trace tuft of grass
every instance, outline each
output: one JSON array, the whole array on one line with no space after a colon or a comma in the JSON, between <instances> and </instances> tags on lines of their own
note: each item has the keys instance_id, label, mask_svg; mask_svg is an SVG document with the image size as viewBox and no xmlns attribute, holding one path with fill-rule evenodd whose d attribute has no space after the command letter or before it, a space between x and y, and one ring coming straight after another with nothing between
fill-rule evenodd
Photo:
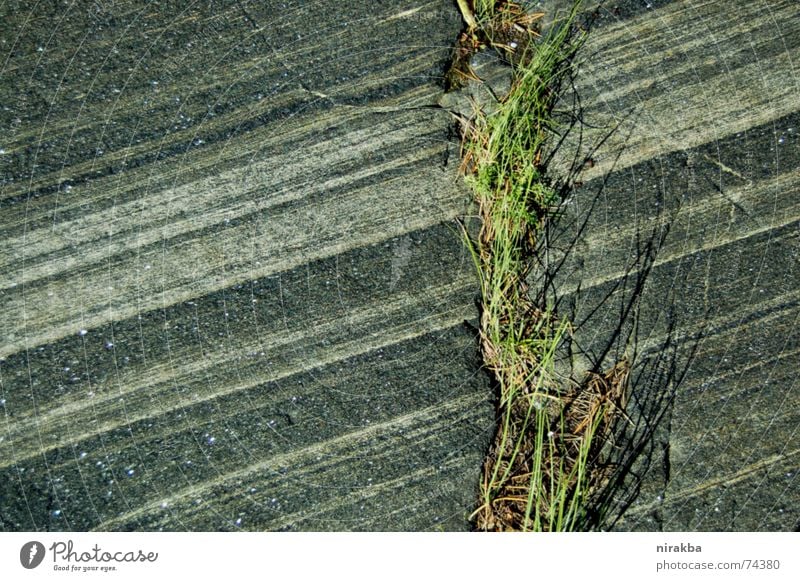
<instances>
[{"instance_id":1,"label":"tuft of grass","mask_svg":"<svg viewBox=\"0 0 800 581\"><path fill-rule=\"evenodd\" d=\"M603 447L624 404L627 365L623 362L609 372L591 374L582 381L559 385L554 370L558 347L571 329L569 322L561 319L527 287L541 233L560 200L543 167L544 151L556 129L553 112L562 82L570 75L573 58L584 37L574 26L581 1L576 0L570 13L551 27L551 32L539 40L534 24L541 15L527 15L517 4L484 0L458 0L473 42L512 53L513 86L491 114L476 109L470 119L462 119L462 167L473 190L481 225L476 236L464 235L479 276L481 295L480 341L485 366L492 374L498 389L498 430L483 469L479 506L472 516L480 530L567 531L589 528L592 495L601 487L606 474L601 461ZM522 42L506 43L510 29Z\"/></svg>"}]
</instances>

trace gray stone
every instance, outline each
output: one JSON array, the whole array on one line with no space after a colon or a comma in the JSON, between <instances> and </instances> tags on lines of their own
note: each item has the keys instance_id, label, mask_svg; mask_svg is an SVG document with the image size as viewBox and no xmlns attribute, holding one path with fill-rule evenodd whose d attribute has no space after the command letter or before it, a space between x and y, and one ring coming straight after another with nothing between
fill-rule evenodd
<instances>
[{"instance_id":1,"label":"gray stone","mask_svg":"<svg viewBox=\"0 0 800 581\"><path fill-rule=\"evenodd\" d=\"M150 10L145 3L123 2L50 12L6 3L1 24L9 58L2 73L3 141L0 228L3 432L0 438L0 527L4 530L277 530L464 530L474 506L483 454L492 430L491 392L478 364L475 334L463 321L476 318L476 277L454 219L467 211L469 195L456 175L451 115L436 105L451 45L462 24L450 2L412 2L216 3Z\"/></svg>"},{"instance_id":2,"label":"gray stone","mask_svg":"<svg viewBox=\"0 0 800 581\"><path fill-rule=\"evenodd\" d=\"M800 101L790 63L797 59L800 33L797 3L773 2L769 9L716 2L699 5L675 2L622 18L606 5L584 48L575 86L581 102L580 121L571 129L551 168L556 175L577 174L578 187L565 199L562 215L550 235L552 281L561 312L577 323L572 349L602 369L627 353L635 357L633 398L629 413L638 424L628 429L628 449L619 452L619 461L634 463L624 483L616 489L611 520L616 528L639 530L793 530L800 522L797 480L800 452L797 379L798 185ZM634 462L630 437L643 444Z\"/></svg>"},{"instance_id":3,"label":"gray stone","mask_svg":"<svg viewBox=\"0 0 800 581\"><path fill-rule=\"evenodd\" d=\"M469 194L459 178L452 114L441 106L441 78L462 21L453 2L226 2L151 10L142 2L95 3L83 8L4 3L0 31L4 43L0 106L0 408L0 530L465 530L474 505L483 455L493 432L493 395L479 364L474 327L478 286L455 219L469 212ZM551 297L578 327L571 348L577 365L608 365L626 353L635 356L632 422L617 458L628 469L609 500L609 526L623 530L789 530L798 527L797 343L798 173L798 6L790 0L732 8L728 2L606 2L583 50L576 85L583 121L568 134L551 167L556 178L583 169L550 234Z\"/></svg>"}]
</instances>

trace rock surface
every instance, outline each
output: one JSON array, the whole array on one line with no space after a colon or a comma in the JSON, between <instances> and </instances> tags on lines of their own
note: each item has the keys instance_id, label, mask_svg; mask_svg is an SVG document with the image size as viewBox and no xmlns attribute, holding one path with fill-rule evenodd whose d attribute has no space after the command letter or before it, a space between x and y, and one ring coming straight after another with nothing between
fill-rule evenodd
<instances>
[{"instance_id":1,"label":"rock surface","mask_svg":"<svg viewBox=\"0 0 800 581\"><path fill-rule=\"evenodd\" d=\"M455 175L450 115L436 106L450 45L461 27L459 13L447 2L232 2L154 10L135 2L34 14L23 6L3 5L3 142L0 228L3 428L0 434L0 525L4 530L167 529L189 530L278 529L465 529L492 423L491 393L477 366L474 335L463 322L475 316L475 277L453 219L466 211L469 195Z\"/></svg>"},{"instance_id":2,"label":"rock surface","mask_svg":"<svg viewBox=\"0 0 800 581\"><path fill-rule=\"evenodd\" d=\"M492 392L476 361L476 279L454 219L469 212L449 113L440 106L442 73L462 22L451 1L315 2L216 2L213 8L122 2L45 9L5 3L0 26L2 140L0 146L0 530L465 530L493 423ZM565 256L553 280L561 311L575 317L575 349L603 363L635 348L635 409L662 412L614 506L620 530L788 530L800 523L797 362L798 174L800 6L785 0L733 8L727 2L606 2L585 49L576 88L583 102L583 150L601 142L552 234L553 257ZM574 129L553 165L565 173L578 146Z\"/></svg>"},{"instance_id":3,"label":"rock surface","mask_svg":"<svg viewBox=\"0 0 800 581\"><path fill-rule=\"evenodd\" d=\"M554 283L562 309L577 325L574 350L605 367L624 354L636 355L631 416L662 419L658 425L636 427L639 437L652 427L652 433L618 497L616 528L640 530L793 530L800 525L798 474L800 467L800 397L797 374L800 261L800 198L798 190L800 99L795 63L800 55L800 5L790 1L730 5L723 2L653 2L651 9L606 3L584 48L576 84L581 122L573 128L556 160L563 176L571 167L584 165L578 179L584 183L567 200L562 218L552 233ZM628 508L629 492L640 491Z\"/></svg>"}]
</instances>

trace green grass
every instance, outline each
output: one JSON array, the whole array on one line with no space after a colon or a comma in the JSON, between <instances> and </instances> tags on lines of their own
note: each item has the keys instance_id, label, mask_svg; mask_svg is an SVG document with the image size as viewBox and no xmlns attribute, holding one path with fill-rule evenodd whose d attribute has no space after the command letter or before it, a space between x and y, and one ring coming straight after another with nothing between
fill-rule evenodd
<instances>
[{"instance_id":1,"label":"green grass","mask_svg":"<svg viewBox=\"0 0 800 581\"><path fill-rule=\"evenodd\" d=\"M499 3L494 0L457 0L459 7L467 22L468 26L476 28L480 27L484 27L494 19L500 11Z\"/></svg>"},{"instance_id":2,"label":"green grass","mask_svg":"<svg viewBox=\"0 0 800 581\"><path fill-rule=\"evenodd\" d=\"M570 13L551 27L551 32L541 40L529 24L539 17L524 14L515 5L478 0L473 3L459 0L469 32L492 43L493 34L517 23L530 36L523 53L514 57L512 88L490 115L478 109L470 120L462 120L464 167L479 210L480 232L465 237L479 275L482 301L480 326L482 354L485 366L492 373L498 388L498 431L485 465L478 510L473 515L479 530L564 531L586 529L592 492L602 482L602 471L597 466L602 444L617 409L612 394L621 393L619 386L602 375L594 375L580 385L561 386L555 379L554 364L560 343L570 330L569 322L558 319L549 306L539 302L527 283L544 226L559 202L541 160L556 128L552 113L583 36L574 26L581 1L576 1Z\"/></svg>"}]
</instances>

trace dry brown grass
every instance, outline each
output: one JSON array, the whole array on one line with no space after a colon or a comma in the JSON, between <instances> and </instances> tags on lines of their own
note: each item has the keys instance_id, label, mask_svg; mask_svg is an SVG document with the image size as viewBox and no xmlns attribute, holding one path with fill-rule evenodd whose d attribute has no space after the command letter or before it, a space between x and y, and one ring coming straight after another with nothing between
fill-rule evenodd
<instances>
[{"instance_id":1,"label":"dry brown grass","mask_svg":"<svg viewBox=\"0 0 800 581\"><path fill-rule=\"evenodd\" d=\"M578 43L572 33L579 1L570 16L540 43L535 25L542 15L527 15L516 5L506 1L490 6L483 1L483 9L465 20L479 23L480 31L471 26L462 37L456 53L462 75L469 76L468 59L475 46L486 45L506 53L513 70L512 88L490 115L478 110L469 118L461 118L463 139L462 168L472 186L479 212L480 230L475 238L466 237L480 277L482 298L480 330L481 347L485 368L490 371L498 388L498 430L484 465L480 505L473 515L478 530L516 530L558 531L586 529L593 498L607 478L608 469L603 460L604 451L624 408L629 365L623 361L604 373L591 373L580 381L557 382L553 365L564 336L571 331L569 323L558 318L549 306L536 301L527 285L540 233L558 200L542 166L543 152L554 127L551 114Z\"/></svg>"}]
</instances>

